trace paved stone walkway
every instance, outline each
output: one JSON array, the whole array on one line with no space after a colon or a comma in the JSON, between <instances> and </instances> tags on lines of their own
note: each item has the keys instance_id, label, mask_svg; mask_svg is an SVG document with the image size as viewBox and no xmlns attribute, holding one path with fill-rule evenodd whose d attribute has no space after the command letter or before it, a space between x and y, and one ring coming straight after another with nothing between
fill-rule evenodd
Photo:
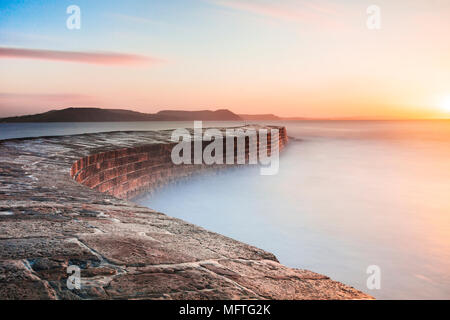
<instances>
[{"instance_id":1,"label":"paved stone walkway","mask_svg":"<svg viewBox=\"0 0 450 320\"><path fill-rule=\"evenodd\" d=\"M371 297L355 289L311 271L288 268L280 264L273 254L141 206L80 184L72 178L70 172L73 165L83 157L118 150L147 150L145 146L169 143L170 131L150 132L116 132L0 141L0 299L370 299ZM69 290L66 285L68 265L78 265L81 269L81 289Z\"/></svg>"}]
</instances>

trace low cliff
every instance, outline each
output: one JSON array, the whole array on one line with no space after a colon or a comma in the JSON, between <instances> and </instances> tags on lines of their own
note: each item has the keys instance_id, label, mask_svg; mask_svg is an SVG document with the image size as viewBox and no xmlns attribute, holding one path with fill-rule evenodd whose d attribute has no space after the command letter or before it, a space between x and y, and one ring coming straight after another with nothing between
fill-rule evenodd
<instances>
[{"instance_id":1,"label":"low cliff","mask_svg":"<svg viewBox=\"0 0 450 320\"><path fill-rule=\"evenodd\" d=\"M175 180L208 170L224 169L225 165L208 166L198 165L173 166L169 156L173 145L170 141L170 131L116 132L0 141L0 299L205 299L366 299L371 297L359 291L311 271L288 268L279 264L273 254L141 206L126 200ZM68 265L75 265L81 268L81 288L69 290L66 285ZM282 148L287 141L286 132L282 129L279 144Z\"/></svg>"}]
</instances>

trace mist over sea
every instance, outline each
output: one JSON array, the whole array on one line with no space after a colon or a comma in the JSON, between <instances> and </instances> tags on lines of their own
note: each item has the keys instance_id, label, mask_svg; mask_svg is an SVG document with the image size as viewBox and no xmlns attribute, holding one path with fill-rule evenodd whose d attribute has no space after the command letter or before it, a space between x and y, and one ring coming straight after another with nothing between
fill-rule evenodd
<instances>
[{"instance_id":1,"label":"mist over sea","mask_svg":"<svg viewBox=\"0 0 450 320\"><path fill-rule=\"evenodd\" d=\"M291 140L281 156L279 173L274 176L260 176L258 168L238 168L212 175L197 177L162 189L151 195L141 197L138 203L274 253L283 264L324 274L380 298L393 299L450 299L450 121L431 121L303 121L277 122L265 121L260 123L285 125ZM0 139L34 136L45 136L121 130L153 130L192 127L193 122L128 122L124 123L66 123L0 124ZM366 270L371 264L381 267L381 290L368 290L366 286ZM236 126L244 123L234 122L205 122L204 126Z\"/></svg>"}]
</instances>

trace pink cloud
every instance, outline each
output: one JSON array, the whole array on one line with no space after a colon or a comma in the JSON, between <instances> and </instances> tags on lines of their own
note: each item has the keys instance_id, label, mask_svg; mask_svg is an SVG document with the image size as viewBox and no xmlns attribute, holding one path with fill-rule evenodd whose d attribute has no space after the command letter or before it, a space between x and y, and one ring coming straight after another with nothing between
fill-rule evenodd
<instances>
[{"instance_id":1,"label":"pink cloud","mask_svg":"<svg viewBox=\"0 0 450 320\"><path fill-rule=\"evenodd\" d=\"M105 52L85 52L63 51L50 50L32 49L11 48L0 47L0 58L25 59L47 60L58 61L93 64L106 65L130 65L148 63L156 63L161 62L161 60L154 58L138 55L117 53Z\"/></svg>"}]
</instances>

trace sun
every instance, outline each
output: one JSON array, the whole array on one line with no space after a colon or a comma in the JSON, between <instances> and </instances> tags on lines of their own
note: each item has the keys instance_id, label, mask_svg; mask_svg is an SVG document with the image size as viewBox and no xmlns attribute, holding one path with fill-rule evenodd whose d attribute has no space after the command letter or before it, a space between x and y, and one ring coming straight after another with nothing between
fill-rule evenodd
<instances>
[{"instance_id":1,"label":"sun","mask_svg":"<svg viewBox=\"0 0 450 320\"><path fill-rule=\"evenodd\" d=\"M439 105L438 105L441 110L445 112L450 113L450 95L448 96L443 98Z\"/></svg>"}]
</instances>

